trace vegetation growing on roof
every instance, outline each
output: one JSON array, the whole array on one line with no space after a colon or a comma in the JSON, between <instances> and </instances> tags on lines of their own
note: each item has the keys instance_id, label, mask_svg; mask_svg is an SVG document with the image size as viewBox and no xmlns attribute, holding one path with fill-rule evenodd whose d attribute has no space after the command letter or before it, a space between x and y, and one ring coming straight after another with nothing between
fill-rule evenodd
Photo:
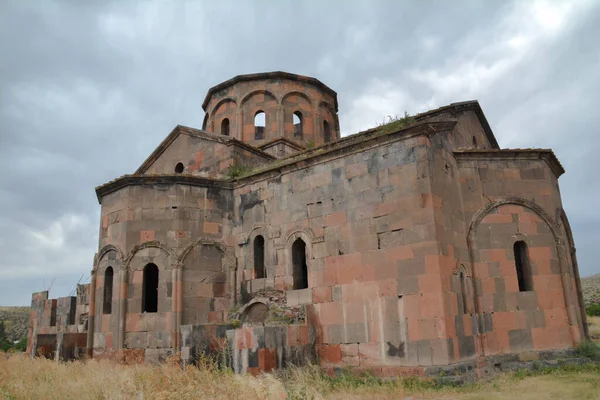
<instances>
[{"instance_id":1,"label":"vegetation growing on roof","mask_svg":"<svg viewBox=\"0 0 600 400\"><path fill-rule=\"evenodd\" d=\"M416 122L415 118L409 114L405 111L403 116L397 115L393 116L389 115L387 117L387 121L384 117L383 123L378 124L378 131L384 134L395 132L404 128L411 125Z\"/></svg>"},{"instance_id":2,"label":"vegetation growing on roof","mask_svg":"<svg viewBox=\"0 0 600 400\"><path fill-rule=\"evenodd\" d=\"M231 179L235 179L249 174L252 172L252 168L248 166L241 164L239 164L237 160L233 160L235 161L230 165L228 169L227 176Z\"/></svg>"}]
</instances>

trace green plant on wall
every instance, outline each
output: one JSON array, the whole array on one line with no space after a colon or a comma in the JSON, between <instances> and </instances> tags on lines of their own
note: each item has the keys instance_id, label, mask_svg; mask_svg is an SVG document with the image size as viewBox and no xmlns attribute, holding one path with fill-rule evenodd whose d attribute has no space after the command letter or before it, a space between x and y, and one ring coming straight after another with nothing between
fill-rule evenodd
<instances>
[{"instance_id":1,"label":"green plant on wall","mask_svg":"<svg viewBox=\"0 0 600 400\"><path fill-rule=\"evenodd\" d=\"M388 116L382 123L378 124L379 130L380 132L385 134L395 132L404 128L412 124L416 121L414 117L409 114L405 111L403 116L395 115L397 116Z\"/></svg>"},{"instance_id":2,"label":"green plant on wall","mask_svg":"<svg viewBox=\"0 0 600 400\"><path fill-rule=\"evenodd\" d=\"M239 164L237 160L233 160L235 161L229 166L227 175L231 179L235 179L243 176L248 174L253 171L252 170L251 168L245 165Z\"/></svg>"}]
</instances>

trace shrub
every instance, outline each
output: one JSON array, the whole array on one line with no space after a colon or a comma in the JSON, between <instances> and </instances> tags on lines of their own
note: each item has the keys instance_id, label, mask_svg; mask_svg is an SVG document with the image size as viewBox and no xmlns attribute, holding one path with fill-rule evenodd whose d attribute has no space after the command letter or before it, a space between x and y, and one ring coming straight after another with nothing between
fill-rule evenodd
<instances>
[{"instance_id":1,"label":"shrub","mask_svg":"<svg viewBox=\"0 0 600 400\"><path fill-rule=\"evenodd\" d=\"M586 313L590 316L600 316L600 303L595 303L588 305L586 308Z\"/></svg>"},{"instance_id":2,"label":"shrub","mask_svg":"<svg viewBox=\"0 0 600 400\"><path fill-rule=\"evenodd\" d=\"M239 178L252 172L252 170L250 167L240 164L235 159L234 163L229 166L228 171L228 177L231 179Z\"/></svg>"},{"instance_id":3,"label":"shrub","mask_svg":"<svg viewBox=\"0 0 600 400\"><path fill-rule=\"evenodd\" d=\"M577 354L581 357L588 358L595 361L600 361L600 347L592 341L584 341L579 344L575 350Z\"/></svg>"}]
</instances>

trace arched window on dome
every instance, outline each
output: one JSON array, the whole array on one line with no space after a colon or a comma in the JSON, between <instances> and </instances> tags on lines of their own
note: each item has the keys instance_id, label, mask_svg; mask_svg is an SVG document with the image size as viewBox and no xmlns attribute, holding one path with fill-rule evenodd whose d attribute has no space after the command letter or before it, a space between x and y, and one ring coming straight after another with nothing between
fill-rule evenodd
<instances>
[{"instance_id":1,"label":"arched window on dome","mask_svg":"<svg viewBox=\"0 0 600 400\"><path fill-rule=\"evenodd\" d=\"M224 118L221 123L221 134L224 135L229 136L230 130L230 122L228 118Z\"/></svg>"},{"instance_id":2,"label":"arched window on dome","mask_svg":"<svg viewBox=\"0 0 600 400\"><path fill-rule=\"evenodd\" d=\"M323 121L323 128L324 142L327 143L331 141L331 132L329 123L327 121Z\"/></svg>"},{"instance_id":3,"label":"arched window on dome","mask_svg":"<svg viewBox=\"0 0 600 400\"><path fill-rule=\"evenodd\" d=\"M303 136L303 120L301 112L297 111L293 113L293 120L294 134L294 138L297 138L301 140Z\"/></svg>"},{"instance_id":4,"label":"arched window on dome","mask_svg":"<svg viewBox=\"0 0 600 400\"><path fill-rule=\"evenodd\" d=\"M258 111L257 111L254 118L255 134L255 140L260 140L264 139L265 130L266 122L266 115L264 111L260 110Z\"/></svg>"}]
</instances>

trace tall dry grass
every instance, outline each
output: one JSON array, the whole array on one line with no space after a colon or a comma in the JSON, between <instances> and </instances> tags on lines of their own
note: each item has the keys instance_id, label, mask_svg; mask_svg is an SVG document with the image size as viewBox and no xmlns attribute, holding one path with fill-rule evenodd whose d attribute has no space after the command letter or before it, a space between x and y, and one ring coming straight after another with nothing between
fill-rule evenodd
<instances>
[{"instance_id":1,"label":"tall dry grass","mask_svg":"<svg viewBox=\"0 0 600 400\"><path fill-rule=\"evenodd\" d=\"M278 375L265 374L255 378L248 375L238 375L218 369L215 364L205 363L200 368L190 367L183 370L173 362L159 365L125 365L96 360L61 363L43 359L32 359L22 354L0 354L0 399L230 399L259 400L276 399L379 399L383 400L400 399L513 399L600 399L600 366L570 367L548 370L507 374L488 382L456 388L413 379L381 381L372 377L356 377L348 375L332 378L325 376L317 366L288 369Z\"/></svg>"},{"instance_id":2,"label":"tall dry grass","mask_svg":"<svg viewBox=\"0 0 600 400\"><path fill-rule=\"evenodd\" d=\"M144 365L126 366L107 361L98 361L59 363L44 359L33 359L21 354L6 355L0 354L0 398L15 399L186 399L238 399L251 400L286 399L286 391L282 383L271 375L264 375L258 378L237 375L212 368L188 368L184 370L169 363L156 366Z\"/></svg>"}]
</instances>

